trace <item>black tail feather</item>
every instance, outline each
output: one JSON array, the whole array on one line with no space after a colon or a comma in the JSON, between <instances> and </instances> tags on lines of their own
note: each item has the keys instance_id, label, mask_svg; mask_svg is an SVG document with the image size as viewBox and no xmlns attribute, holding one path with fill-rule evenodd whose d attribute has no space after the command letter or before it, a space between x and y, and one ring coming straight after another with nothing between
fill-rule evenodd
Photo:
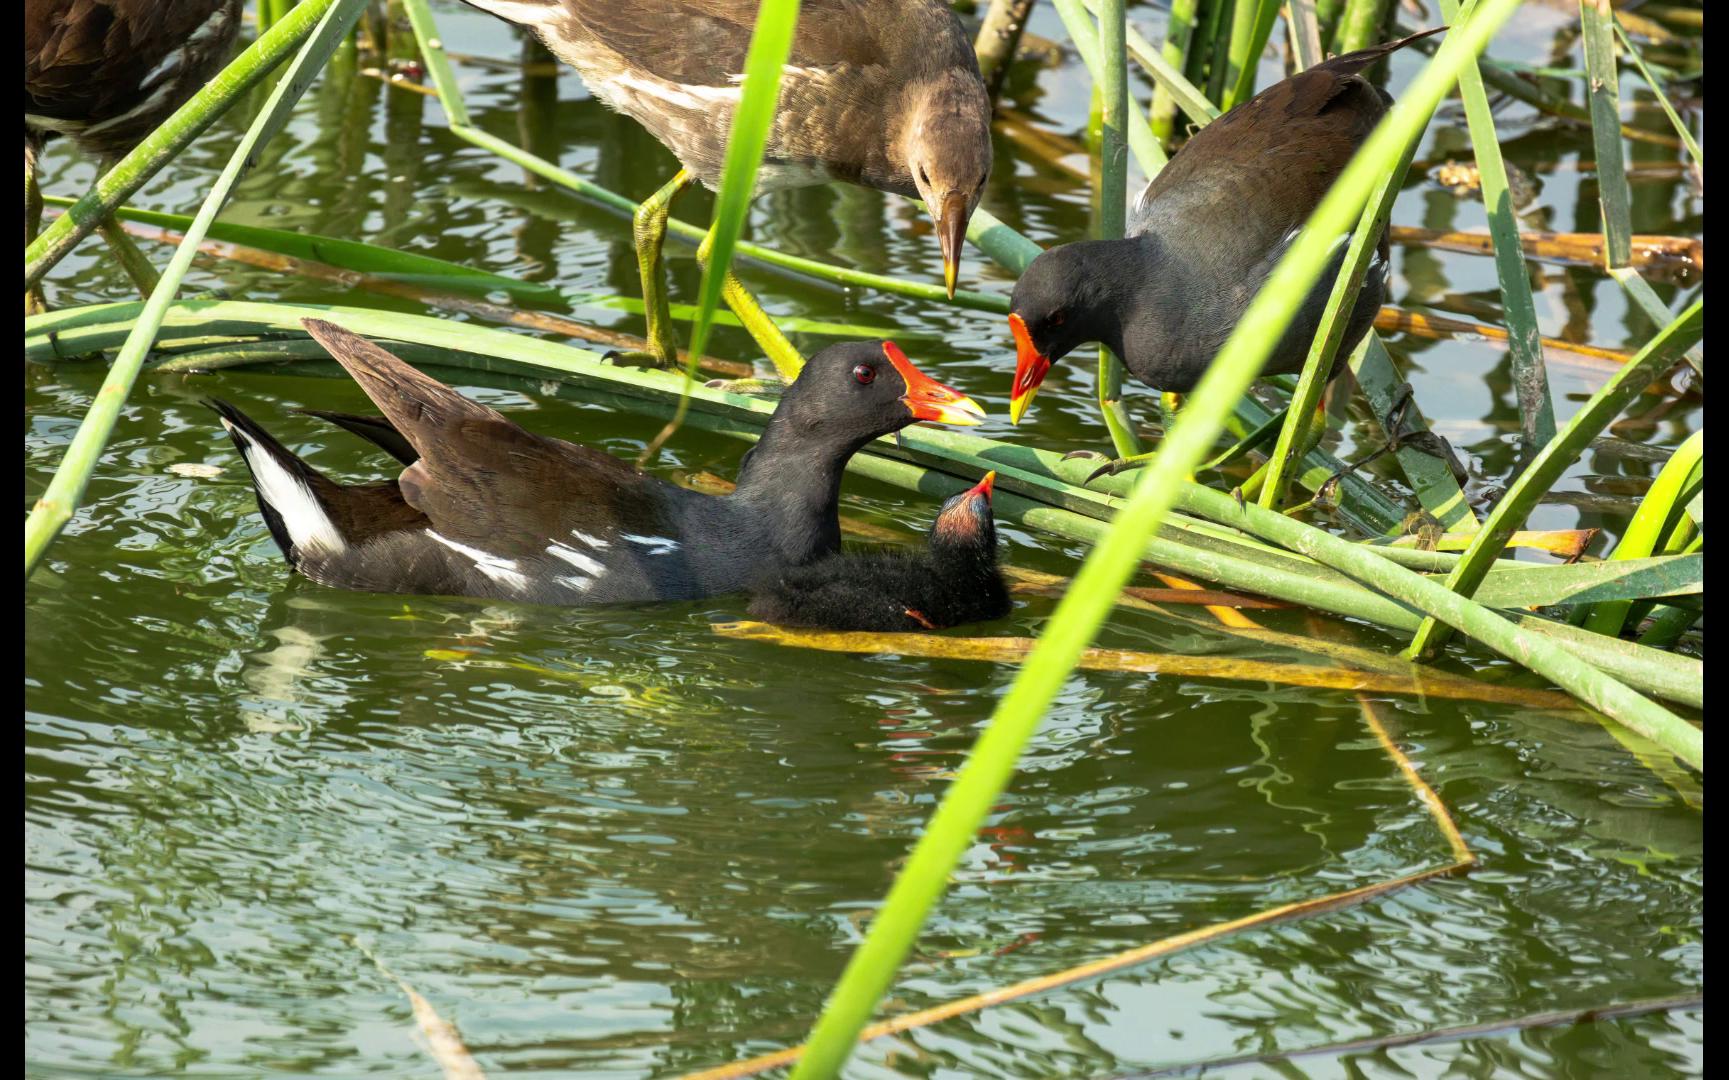
<instances>
[{"instance_id":1,"label":"black tail feather","mask_svg":"<svg viewBox=\"0 0 1729 1080\"><path fill-rule=\"evenodd\" d=\"M404 436L382 416L356 414L303 408L296 411L324 420L344 429L387 453L405 466L414 464L419 458L419 454Z\"/></svg>"}]
</instances>

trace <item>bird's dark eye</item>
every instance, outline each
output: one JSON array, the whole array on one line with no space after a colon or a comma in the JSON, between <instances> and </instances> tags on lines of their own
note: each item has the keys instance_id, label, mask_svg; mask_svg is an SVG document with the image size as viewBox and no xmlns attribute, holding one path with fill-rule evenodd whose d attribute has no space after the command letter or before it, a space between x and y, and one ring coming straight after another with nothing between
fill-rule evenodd
<instances>
[{"instance_id":1,"label":"bird's dark eye","mask_svg":"<svg viewBox=\"0 0 1729 1080\"><path fill-rule=\"evenodd\" d=\"M872 365L862 363L855 366L851 373L856 382L862 385L870 385L876 377L876 370Z\"/></svg>"},{"instance_id":2,"label":"bird's dark eye","mask_svg":"<svg viewBox=\"0 0 1729 1080\"><path fill-rule=\"evenodd\" d=\"M1048 315L1047 323L1052 326L1060 326L1064 323L1067 313L1060 309Z\"/></svg>"}]
</instances>

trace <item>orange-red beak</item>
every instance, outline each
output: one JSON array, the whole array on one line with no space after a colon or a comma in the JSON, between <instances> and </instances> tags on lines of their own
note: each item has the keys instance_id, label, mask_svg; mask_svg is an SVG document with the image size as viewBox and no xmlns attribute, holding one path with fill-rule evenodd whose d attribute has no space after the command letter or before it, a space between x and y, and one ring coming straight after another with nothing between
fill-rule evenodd
<instances>
[{"instance_id":1,"label":"orange-red beak","mask_svg":"<svg viewBox=\"0 0 1729 1080\"><path fill-rule=\"evenodd\" d=\"M989 504L996 474L993 470L987 472L976 485L963 493L969 497L981 497Z\"/></svg>"},{"instance_id":2,"label":"orange-red beak","mask_svg":"<svg viewBox=\"0 0 1729 1080\"><path fill-rule=\"evenodd\" d=\"M917 369L900 349L891 342L883 342L883 352L904 382L906 391L901 400L915 419L960 426L973 426L981 423L985 417L983 410L968 397L932 379Z\"/></svg>"},{"instance_id":3,"label":"orange-red beak","mask_svg":"<svg viewBox=\"0 0 1729 1080\"><path fill-rule=\"evenodd\" d=\"M1051 362L1039 352L1023 319L1017 313L1010 313L1009 318L1010 327L1016 343L1017 367L1010 398L1009 415L1012 424L1018 424L1050 369Z\"/></svg>"}]
</instances>

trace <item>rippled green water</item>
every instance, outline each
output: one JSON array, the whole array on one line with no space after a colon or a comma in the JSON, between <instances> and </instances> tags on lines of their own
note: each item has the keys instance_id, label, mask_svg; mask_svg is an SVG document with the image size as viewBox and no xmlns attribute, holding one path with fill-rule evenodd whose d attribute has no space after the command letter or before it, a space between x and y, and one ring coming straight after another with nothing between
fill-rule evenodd
<instances>
[{"instance_id":1,"label":"rippled green water","mask_svg":"<svg viewBox=\"0 0 1729 1080\"><path fill-rule=\"evenodd\" d=\"M346 478L381 474L382 462L289 408L355 408L363 398L347 383L282 373L143 378L78 517L26 591L26 1063L39 1074L436 1075L402 991L369 961L362 945L433 1003L493 1074L669 1075L797 1041L1012 669L957 661L846 657L715 638L706 624L740 616L741 601L582 611L342 593L291 578L258 519L243 469L199 399L214 393L243 403L319 467ZM1394 696L1367 699L1455 813L1481 867L1350 910L1260 931L865 1047L856 1075L1107 1075L1703 989L1701 815L1598 725L1529 708ZM892 993L899 1012L1092 960L1164 936L1448 862L1447 844L1343 691L1094 672L1074 675ZM357 237L592 292L636 292L622 221L554 192L526 190L520 171L448 137L437 109L363 79L315 88L228 212L233 220ZM1703 1069L1702 1008L1239 1069L1233 1075L1641 1076ZM893 324L913 356L1002 416L1011 350L997 319L753 273L772 312ZM910 206L838 187L762 199L754 238L789 251L932 280L936 243ZM1515 411L1502 352L1482 342L1392 341L1435 426L1470 456L1478 494L1504 483L1514 463ZM642 130L596 106L568 74L541 137L549 157L639 198L674 167ZM1541 183L1535 227L1596 228L1589 136L1509 104L1498 116L1510 157ZM1085 227L1085 187L1002 143L987 207L1039 239L1074 237ZM1545 334L1635 348L1651 331L1604 276L1545 267L1538 303ZM94 364L25 369L26 503L41 491L102 375ZM1396 299L1411 308L1493 317L1499 296L1488 260L1396 248ZM1312 658L1226 634L1196 609L1118 613L1102 642L1115 647L1294 662ZM1613 526L1655 467L1602 454L1586 459L1536 524ZM530 426L631 454L659 422L494 389L475 391ZM1084 364L1057 371L1021 437L1070 447L1101 444ZM209 262L196 283L252 297L401 306L303 280ZM140 202L185 211L218 168L238 129L228 122L159 179ZM1702 235L1702 199L1678 179L1636 183L1637 231ZM517 73L464 65L462 83L483 128L520 139ZM125 280L89 244L59 270L49 296L58 307L126 296ZM1482 209L1414 173L1393 220L1436 227L1479 227ZM1668 448L1702 424L1702 398L1647 397L1620 433ZM1564 11L1529 5L1498 54L1565 65ZM1021 102L1057 131L1084 123L1085 78L1068 62ZM932 509L887 486L849 479L848 513L922 530ZM515 59L519 46L497 22L441 4L444 39L459 51ZM1264 626L1391 650L1397 643L1373 628L1284 612L1253 612ZM687 431L664 466L733 473L741 444ZM1008 558L1052 573L1072 572L1076 547L1010 528ZM1552 373L1563 418L1603 379L1603 368L1556 358ZM1536 685L1515 669L1466 645L1443 667L1512 686ZM1418 158L1470 157L1457 103L1447 106ZM93 172L53 147L47 190L79 192ZM1032 598L989 634L1036 634L1053 602ZM675 250L674 289L694 295L695 261ZM963 278L1003 291L1003 275L973 261ZM579 308L579 315L635 331L632 317ZM1639 161L1675 161L1675 151L1633 144ZM1163 16L1143 6L1131 13L1155 37ZM220 466L216 478L183 475L186 463ZM1043 5L1034 31L1062 36ZM736 330L715 351L748 354ZM1395 63L1395 90L1417 61Z\"/></svg>"}]
</instances>

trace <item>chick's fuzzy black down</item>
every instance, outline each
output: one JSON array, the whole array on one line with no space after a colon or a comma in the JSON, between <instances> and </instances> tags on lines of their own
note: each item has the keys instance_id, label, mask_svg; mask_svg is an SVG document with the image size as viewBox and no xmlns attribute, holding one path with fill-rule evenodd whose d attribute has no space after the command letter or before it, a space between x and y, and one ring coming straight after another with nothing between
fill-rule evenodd
<instances>
[{"instance_id":1,"label":"chick's fuzzy black down","mask_svg":"<svg viewBox=\"0 0 1729 1080\"><path fill-rule=\"evenodd\" d=\"M1007 589L993 557L972 559L967 566L942 565L927 551L905 552L881 551L873 552L844 552L783 573L757 590L749 611L752 617L783 626L849 631L918 632L1001 618L1012 608Z\"/></svg>"}]
</instances>

